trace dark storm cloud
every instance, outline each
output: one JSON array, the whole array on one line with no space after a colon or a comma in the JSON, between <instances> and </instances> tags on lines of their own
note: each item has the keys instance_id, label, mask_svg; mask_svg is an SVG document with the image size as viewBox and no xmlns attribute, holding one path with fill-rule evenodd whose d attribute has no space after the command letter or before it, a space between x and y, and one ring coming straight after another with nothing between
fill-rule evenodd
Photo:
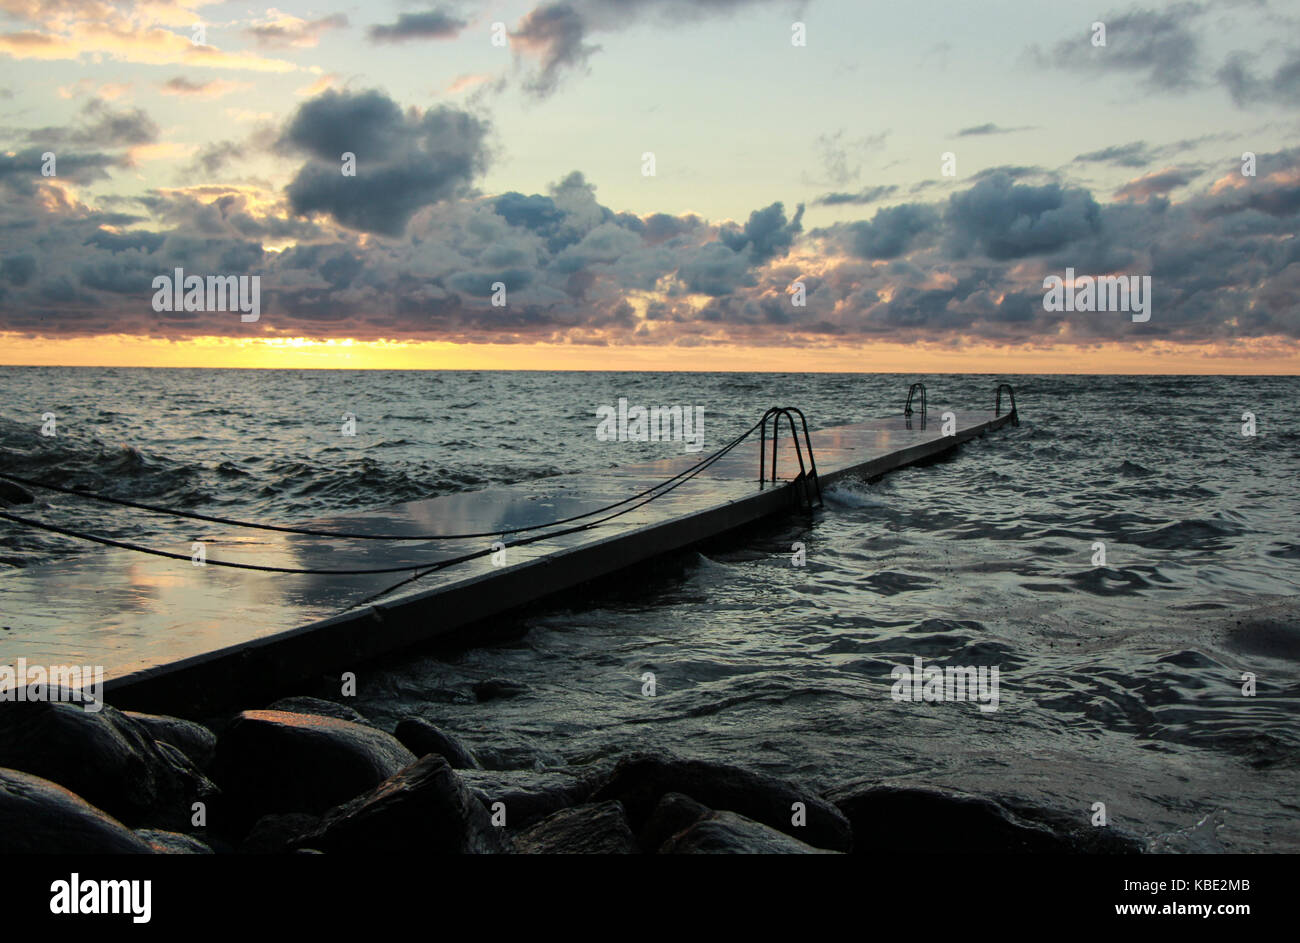
<instances>
[{"instance_id":1,"label":"dark storm cloud","mask_svg":"<svg viewBox=\"0 0 1300 943\"><path fill-rule=\"evenodd\" d=\"M690 215L680 217L662 213L654 213L643 220L643 233L647 242L653 246L679 236L701 229L705 224L698 216Z\"/></svg>"},{"instance_id":2,"label":"dark storm cloud","mask_svg":"<svg viewBox=\"0 0 1300 943\"><path fill-rule=\"evenodd\" d=\"M452 108L403 109L381 92L334 93L305 102L281 130L275 153L293 156L291 184L282 195L255 185L203 185L98 198L98 210L74 184L99 180L124 160L107 148L74 149L59 158L60 178L40 177L40 148L19 133L13 157L0 157L0 330L72 335L131 333L173 338L202 334L420 339L513 343L803 344L871 339L1089 342L1139 337L1202 342L1300 332L1300 150L1258 154L1258 178L1245 178L1226 160L1213 181L1194 162L1141 171L1106 203L1036 167L992 167L969 179L944 181L944 200L909 201L805 234L801 206L767 200L735 222L711 222L692 215L618 213L599 201L594 183L575 170L539 193L513 191L480 197L471 188L487 154L482 121ZM196 313L156 313L150 306L152 278L178 266L197 274L254 274L262 276L264 318L256 326ZM1109 313L1043 311L1042 279L1071 267L1082 273L1151 274L1156 310L1146 326ZM1199 146L1201 139L1156 146L1142 142L1080 154L1080 164L1142 162ZM345 150L357 154L357 177L343 177L339 160ZM239 146L215 142L199 153L218 161ZM806 307L791 305L791 284L797 280L806 288ZM68 134L102 122L99 110L80 117ZM505 309L490 304L496 282L509 291ZM113 133L113 141L139 140L138 133Z\"/></svg>"},{"instance_id":3,"label":"dark storm cloud","mask_svg":"<svg viewBox=\"0 0 1300 943\"><path fill-rule=\"evenodd\" d=\"M370 27L368 31L369 38L376 42L399 42L410 39L439 39L454 38L468 25L466 21L445 10L437 8L418 13L403 13L399 15L397 21L391 24L377 24Z\"/></svg>"},{"instance_id":4,"label":"dark storm cloud","mask_svg":"<svg viewBox=\"0 0 1300 943\"><path fill-rule=\"evenodd\" d=\"M752 263L763 263L774 256L785 255L802 229L801 222L805 206L799 203L793 218L787 222L783 204L777 201L764 209L752 212L744 227L729 226L720 231L719 238L724 245L738 253L747 251Z\"/></svg>"},{"instance_id":5,"label":"dark storm cloud","mask_svg":"<svg viewBox=\"0 0 1300 943\"><path fill-rule=\"evenodd\" d=\"M827 236L839 244L843 251L857 258L872 260L894 259L908 252L919 238L937 230L941 217L933 207L922 204L902 204L879 210L870 221L862 220L834 226L814 233Z\"/></svg>"},{"instance_id":6,"label":"dark storm cloud","mask_svg":"<svg viewBox=\"0 0 1300 943\"><path fill-rule=\"evenodd\" d=\"M105 230L97 230L87 238L84 245L102 249L114 254L131 250L141 251L147 254L155 252L165 241L164 234L142 231L135 231L124 233L116 233Z\"/></svg>"},{"instance_id":7,"label":"dark storm cloud","mask_svg":"<svg viewBox=\"0 0 1300 943\"><path fill-rule=\"evenodd\" d=\"M125 158L101 153L56 153L55 168L58 177L80 184L86 184L110 177L107 170L125 166ZM0 154L0 184L30 193L42 178L42 167L45 162L43 150L29 149L11 156Z\"/></svg>"},{"instance_id":8,"label":"dark storm cloud","mask_svg":"<svg viewBox=\"0 0 1300 943\"><path fill-rule=\"evenodd\" d=\"M36 262L35 257L29 254L24 254L7 257L0 261L0 274L9 284L21 287L27 284L36 270Z\"/></svg>"},{"instance_id":9,"label":"dark storm cloud","mask_svg":"<svg viewBox=\"0 0 1300 943\"><path fill-rule=\"evenodd\" d=\"M557 207L551 198L536 194L528 195L513 191L498 196L493 204L496 212L500 215L512 226L520 226L545 235L552 235L564 220L565 214Z\"/></svg>"},{"instance_id":10,"label":"dark storm cloud","mask_svg":"<svg viewBox=\"0 0 1300 943\"><path fill-rule=\"evenodd\" d=\"M718 296L730 294L743 286L755 284L747 260L743 255L720 243L715 242L703 246L684 261L678 269L678 274L689 292Z\"/></svg>"},{"instance_id":11,"label":"dark storm cloud","mask_svg":"<svg viewBox=\"0 0 1300 943\"><path fill-rule=\"evenodd\" d=\"M958 258L974 251L993 259L1007 260L1048 252L1095 233L1100 225L1100 207L1087 191L1050 184L1038 187L1014 183L1009 175L996 174L978 182L968 190L951 196L945 215L950 245Z\"/></svg>"},{"instance_id":12,"label":"dark storm cloud","mask_svg":"<svg viewBox=\"0 0 1300 943\"><path fill-rule=\"evenodd\" d=\"M281 140L284 147L307 153L312 159L299 170L286 191L292 208L298 215L326 214L348 229L391 236L401 235L412 216L424 206L462 194L487 166L487 124L470 114L445 106L405 113L379 90L358 93L330 91L302 105L289 123ZM356 176L344 176L341 163L343 153L356 154Z\"/></svg>"},{"instance_id":13,"label":"dark storm cloud","mask_svg":"<svg viewBox=\"0 0 1300 943\"><path fill-rule=\"evenodd\" d=\"M1237 177L1234 181L1237 185L1220 189L1197 203L1198 212L1203 219L1209 220L1260 214L1275 221L1286 221L1286 225L1279 228L1272 223L1261 220L1260 232L1290 233L1290 223L1300 212L1300 147L1285 151L1257 155L1258 177ZM1278 169L1284 171L1273 176L1269 173Z\"/></svg>"}]
</instances>

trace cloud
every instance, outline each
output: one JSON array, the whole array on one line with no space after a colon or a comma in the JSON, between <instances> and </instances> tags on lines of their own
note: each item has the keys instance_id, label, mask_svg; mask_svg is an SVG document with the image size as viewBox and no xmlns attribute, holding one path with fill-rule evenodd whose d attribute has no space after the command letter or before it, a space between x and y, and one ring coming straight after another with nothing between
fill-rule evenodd
<instances>
[{"instance_id":1,"label":"cloud","mask_svg":"<svg viewBox=\"0 0 1300 943\"><path fill-rule=\"evenodd\" d=\"M244 29L243 33L260 46L273 48L312 47L318 45L321 35L328 30L345 28L349 23L345 14L336 14L309 21L269 8L265 18Z\"/></svg>"},{"instance_id":2,"label":"cloud","mask_svg":"<svg viewBox=\"0 0 1300 943\"><path fill-rule=\"evenodd\" d=\"M819 232L832 238L850 255L860 259L879 260L894 259L908 252L920 238L937 230L941 217L934 208L923 204L902 204L878 210L870 221L863 220L837 225Z\"/></svg>"},{"instance_id":3,"label":"cloud","mask_svg":"<svg viewBox=\"0 0 1300 943\"><path fill-rule=\"evenodd\" d=\"M326 214L348 229L390 236L400 236L412 216L424 206L465 193L474 177L485 169L489 160L486 145L488 126L479 118L446 106L405 113L378 89L359 93L330 91L303 104L290 120L281 138L281 146L310 156L286 190L292 210L299 215ZM343 153L356 154L356 176L344 176L341 161Z\"/></svg>"},{"instance_id":4,"label":"cloud","mask_svg":"<svg viewBox=\"0 0 1300 943\"><path fill-rule=\"evenodd\" d=\"M783 204L777 201L764 209L753 211L744 227L726 226L719 232L719 241L737 253L747 252L752 263L765 262L775 256L785 255L793 244L795 237L802 231L801 222L804 211L804 204L798 204L794 217L787 222Z\"/></svg>"},{"instance_id":5,"label":"cloud","mask_svg":"<svg viewBox=\"0 0 1300 943\"><path fill-rule=\"evenodd\" d=\"M968 190L951 196L945 214L950 244L958 257L977 252L996 260L1008 260L1049 252L1096 233L1100 225L1100 207L1087 191L1077 188L1063 188L1057 184L1038 186L1016 184L1008 174L995 174L978 182Z\"/></svg>"},{"instance_id":6,"label":"cloud","mask_svg":"<svg viewBox=\"0 0 1300 943\"><path fill-rule=\"evenodd\" d=\"M1002 127L993 123L986 123L959 130L954 136L959 137L998 135L1028 130L1034 130L1032 126L1009 127Z\"/></svg>"},{"instance_id":7,"label":"cloud","mask_svg":"<svg viewBox=\"0 0 1300 943\"><path fill-rule=\"evenodd\" d=\"M157 142L160 131L158 125L140 108L113 110L97 98L87 103L81 111L79 124L69 127L43 127L27 132L28 141L52 147L64 146L110 148L142 145Z\"/></svg>"},{"instance_id":8,"label":"cloud","mask_svg":"<svg viewBox=\"0 0 1300 943\"><path fill-rule=\"evenodd\" d=\"M371 40L375 42L398 42L410 39L445 39L454 38L468 25L466 21L442 9L435 8L425 12L400 14L396 22L389 24L377 24L370 27L368 33Z\"/></svg>"},{"instance_id":9,"label":"cloud","mask_svg":"<svg viewBox=\"0 0 1300 943\"><path fill-rule=\"evenodd\" d=\"M1104 197L1037 167L994 167L888 206L901 192L885 184L826 194L816 202L857 218L805 232L802 206L769 198L732 221L660 212L622 213L602 204L592 179L575 170L539 191L480 193L491 131L483 119L448 106L409 108L376 91L326 91L301 104L267 141L215 139L198 151L188 172L202 183L124 195L119 187L83 189L126 167L139 148L169 146L147 113L93 101L65 126L9 131L8 153L0 152L0 330L62 336L125 333L177 339L202 334L515 343L849 345L880 336L896 340L1087 344L1116 339L1226 342L1300 336L1300 149L1258 154L1258 179L1223 160L1218 179L1202 178L1200 165L1179 159L1148 167L1164 153L1182 153L1209 138L1163 144L1140 141L1079 155L1079 165L1138 166L1120 188L1108 180ZM151 278L179 266L193 272L262 275L264 318L256 325L191 313L156 314L149 305ZM1044 312L1041 280L1071 267L1086 274L1152 274L1156 301L1152 321L1142 326L1109 312ZM252 155L279 165L269 178L292 181L283 189L251 179L225 185L214 179L233 162ZM59 177L39 175L45 140L58 140ZM806 307L792 306L788 289L796 278L807 288ZM343 177L339 159L346 150L357 155L357 177ZM490 304L495 281L509 288L506 308Z\"/></svg>"},{"instance_id":10,"label":"cloud","mask_svg":"<svg viewBox=\"0 0 1300 943\"><path fill-rule=\"evenodd\" d=\"M586 68L590 56L601 47L584 43L587 28L581 13L570 3L555 3L537 7L523 18L512 34L513 44L538 61L537 71L525 82L525 88L540 98L553 93L565 71L580 68Z\"/></svg>"},{"instance_id":11,"label":"cloud","mask_svg":"<svg viewBox=\"0 0 1300 943\"><path fill-rule=\"evenodd\" d=\"M817 137L816 144L819 150L824 178L833 186L844 186L857 180L861 174L863 153L882 150L891 131L887 130L852 141L845 141L843 129L830 134L822 134Z\"/></svg>"},{"instance_id":12,"label":"cloud","mask_svg":"<svg viewBox=\"0 0 1300 943\"><path fill-rule=\"evenodd\" d=\"M50 178L55 183L61 180L83 185L109 178L108 170L128 166L128 161L125 156L93 152L66 152L56 154L55 166L58 178ZM45 182L41 172L46 151L41 146L10 155L0 154L0 183L13 190L30 196L36 192L38 185Z\"/></svg>"},{"instance_id":13,"label":"cloud","mask_svg":"<svg viewBox=\"0 0 1300 943\"><path fill-rule=\"evenodd\" d=\"M1118 200L1143 202L1157 196L1164 196L1173 190L1187 185L1195 178L1196 174L1175 168L1170 168L1145 175L1128 182L1114 192L1114 196Z\"/></svg>"},{"instance_id":14,"label":"cloud","mask_svg":"<svg viewBox=\"0 0 1300 943\"><path fill-rule=\"evenodd\" d=\"M786 0L560 0L539 5L522 18L511 35L517 58L533 59L537 66L524 80L524 89L539 98L553 94L567 73L587 70L592 56L602 48L587 41L592 33L623 31L650 15L669 26L742 11L748 8L782 3Z\"/></svg>"},{"instance_id":15,"label":"cloud","mask_svg":"<svg viewBox=\"0 0 1300 943\"><path fill-rule=\"evenodd\" d=\"M1120 145L1112 145L1100 150L1077 155L1073 161L1079 163L1105 163L1125 167L1146 167L1156 159L1143 140Z\"/></svg>"},{"instance_id":16,"label":"cloud","mask_svg":"<svg viewBox=\"0 0 1300 943\"><path fill-rule=\"evenodd\" d=\"M1192 28L1193 22L1206 8L1202 3L1180 2L1161 10L1138 9L1121 12L1111 11L1097 18L1105 24L1106 46L1093 46L1091 29L1081 28L1078 35L1058 42L1048 56L1033 47L1031 54L1041 65L1097 74L1138 73L1147 88L1162 91L1186 91L1201 84L1199 77L1204 71L1202 46Z\"/></svg>"},{"instance_id":17,"label":"cloud","mask_svg":"<svg viewBox=\"0 0 1300 943\"><path fill-rule=\"evenodd\" d=\"M196 43L189 27L200 18L192 11L165 2L130 5L120 5L100 2L40 3L19 3L5 5L10 17L32 28L0 33L0 51L15 59L74 60L86 56L101 56L120 61L157 65L184 65L194 67L238 69L266 72L287 72L299 68L289 61L266 58L248 51L226 52L213 45Z\"/></svg>"},{"instance_id":18,"label":"cloud","mask_svg":"<svg viewBox=\"0 0 1300 943\"><path fill-rule=\"evenodd\" d=\"M253 83L214 79L204 82L196 82L181 76L176 76L161 84L160 89L163 95L182 96L202 100L213 100L237 92L250 90L254 87Z\"/></svg>"},{"instance_id":19,"label":"cloud","mask_svg":"<svg viewBox=\"0 0 1300 943\"><path fill-rule=\"evenodd\" d=\"M833 192L825 194L813 201L815 205L825 206L846 205L865 205L877 202L895 193L899 188L895 185L879 185L866 188L855 193L843 192Z\"/></svg>"},{"instance_id":20,"label":"cloud","mask_svg":"<svg viewBox=\"0 0 1300 943\"><path fill-rule=\"evenodd\" d=\"M1270 76L1258 77L1250 65L1256 56L1239 52L1231 55L1217 73L1217 77L1226 87L1233 101L1242 107L1259 102L1295 106L1300 104L1300 47L1288 51L1284 62L1277 67Z\"/></svg>"},{"instance_id":21,"label":"cloud","mask_svg":"<svg viewBox=\"0 0 1300 943\"><path fill-rule=\"evenodd\" d=\"M215 176L231 163L245 157L247 152L244 146L234 141L223 141L206 145L199 151L187 172L191 176L200 174L205 178L210 178Z\"/></svg>"}]
</instances>

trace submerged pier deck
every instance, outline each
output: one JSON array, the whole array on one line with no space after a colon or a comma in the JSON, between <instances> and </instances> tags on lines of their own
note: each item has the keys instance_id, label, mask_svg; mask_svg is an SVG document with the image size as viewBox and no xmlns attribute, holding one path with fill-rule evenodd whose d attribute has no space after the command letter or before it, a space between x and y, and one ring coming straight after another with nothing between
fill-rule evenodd
<instances>
[{"instance_id":1,"label":"submerged pier deck","mask_svg":"<svg viewBox=\"0 0 1300 943\"><path fill-rule=\"evenodd\" d=\"M799 466L788 430L783 427L776 484L759 485L760 440L757 432L711 466L661 497L599 526L508 549L502 566L485 556L430 573L370 603L365 601L404 578L402 573L358 576L289 575L228 569L142 555L127 550L96 548L72 559L0 575L1 664L103 665L107 680L105 698L116 706L157 710L180 704L193 711L258 691L271 691L327 671L355 670L361 662L444 634L793 507ZM381 534L517 533L522 528L579 515L627 498L695 466L708 452L588 473L555 476L481 491L460 493L312 522L312 528ZM847 476L872 477L929 458L1014 420L1015 412L956 411L956 434L942 435L941 409L930 408L928 423L901 417L811 431L822 489ZM225 531L201 524L211 559L310 569L372 568L423 565L489 548L495 538L397 542L328 538L260 531Z\"/></svg>"}]
</instances>

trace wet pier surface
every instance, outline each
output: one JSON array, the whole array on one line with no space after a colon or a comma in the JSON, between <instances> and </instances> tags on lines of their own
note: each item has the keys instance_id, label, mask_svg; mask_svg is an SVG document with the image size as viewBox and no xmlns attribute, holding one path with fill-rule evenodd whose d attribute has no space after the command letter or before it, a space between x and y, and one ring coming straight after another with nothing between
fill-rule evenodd
<instances>
[{"instance_id":1,"label":"wet pier surface","mask_svg":"<svg viewBox=\"0 0 1300 943\"><path fill-rule=\"evenodd\" d=\"M216 704L328 671L352 670L362 661L466 627L552 594L798 506L798 460L783 422L776 484L758 482L760 440L757 432L700 473L647 504L635 500L613 511L632 510L596 526L491 553L492 543L550 533L520 530L592 511L622 501L697 465L709 453L696 453L589 473L562 475L312 521L315 529L394 535L489 533L493 537L402 542L329 538L201 525L208 559L307 569L361 569L422 565L482 551L489 552L387 590L414 574L306 575L244 571L144 555L123 549L92 547L79 557L0 575L0 622L9 627L0 640L0 663L104 666L107 700L116 706L162 709L174 704ZM811 431L811 439L822 488L846 476L870 478L933 456L1013 420L1010 413L955 410L955 434L943 435L942 409L930 408L928 423L893 418Z\"/></svg>"}]
</instances>

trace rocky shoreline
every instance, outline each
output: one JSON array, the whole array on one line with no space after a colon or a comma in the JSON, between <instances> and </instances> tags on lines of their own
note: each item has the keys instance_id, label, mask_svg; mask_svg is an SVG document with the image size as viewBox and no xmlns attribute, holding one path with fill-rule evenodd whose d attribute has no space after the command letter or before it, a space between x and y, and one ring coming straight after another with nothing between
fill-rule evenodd
<instances>
[{"instance_id":1,"label":"rocky shoreline","mask_svg":"<svg viewBox=\"0 0 1300 943\"><path fill-rule=\"evenodd\" d=\"M391 732L379 729L348 706L308 697L294 697L235 715L215 730L190 720L48 701L0 703L0 853L278 854L283 853L553 853L618 854L761 853L806 854L924 851L943 853L1141 853L1146 845L1133 834L1089 825L1086 816L1005 803L935 787L858 782L821 794L789 781L716 762L632 753L600 765L564 770L485 770L468 747L426 720L406 717Z\"/></svg>"}]
</instances>

